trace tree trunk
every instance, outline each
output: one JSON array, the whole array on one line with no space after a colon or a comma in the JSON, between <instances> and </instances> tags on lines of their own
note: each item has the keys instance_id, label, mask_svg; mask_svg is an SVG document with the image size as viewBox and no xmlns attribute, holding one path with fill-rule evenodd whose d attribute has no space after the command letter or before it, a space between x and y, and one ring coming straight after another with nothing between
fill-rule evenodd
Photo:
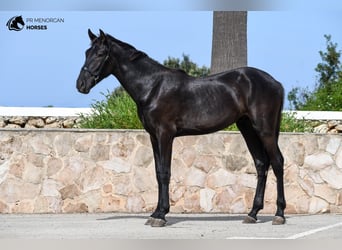
<instances>
[{"instance_id":1,"label":"tree trunk","mask_svg":"<svg viewBox=\"0 0 342 250\"><path fill-rule=\"evenodd\" d=\"M245 66L247 66L247 11L214 11L213 18L213 35L212 48L211 65L211 69L210 73L213 74L235 68Z\"/></svg>"}]
</instances>

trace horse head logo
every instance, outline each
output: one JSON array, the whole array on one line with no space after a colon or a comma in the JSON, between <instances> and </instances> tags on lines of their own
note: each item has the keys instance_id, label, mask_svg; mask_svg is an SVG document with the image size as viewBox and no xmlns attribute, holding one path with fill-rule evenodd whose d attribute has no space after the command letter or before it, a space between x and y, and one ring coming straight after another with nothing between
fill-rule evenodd
<instances>
[{"instance_id":1,"label":"horse head logo","mask_svg":"<svg viewBox=\"0 0 342 250\"><path fill-rule=\"evenodd\" d=\"M10 18L7 23L8 24L6 24L9 30L19 31L23 29L25 24L23 20L22 16L15 16L11 18Z\"/></svg>"}]
</instances>

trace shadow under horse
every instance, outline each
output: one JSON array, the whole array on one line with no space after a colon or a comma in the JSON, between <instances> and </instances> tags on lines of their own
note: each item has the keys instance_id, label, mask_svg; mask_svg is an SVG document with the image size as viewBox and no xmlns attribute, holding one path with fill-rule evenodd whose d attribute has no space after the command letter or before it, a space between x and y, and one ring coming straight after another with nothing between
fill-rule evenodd
<instances>
[{"instance_id":1,"label":"shadow under horse","mask_svg":"<svg viewBox=\"0 0 342 250\"><path fill-rule=\"evenodd\" d=\"M232 124L236 123L244 138L255 164L258 180L252 209L244 219L243 223L257 223L257 214L263 207L266 182L268 170L271 165L277 180L277 209L272 224L285 224L284 210L286 206L284 194L283 173L284 160L278 145L279 132L284 95L284 90L281 84L265 72L255 68L244 67L204 77L196 78L188 75L182 70L168 68L160 64L132 46L109 35L100 30L99 36L94 35L89 28L88 33L92 45L86 52L86 59L77 80L77 88L79 92L86 94L99 82L110 75L114 75L136 103L139 117L145 129L149 133L155 161L155 169L158 185L158 203L156 209L145 224L158 227L166 225L165 215L169 212L169 185L171 173L172 144L175 137L181 136L207 134L223 129Z\"/></svg>"}]
</instances>

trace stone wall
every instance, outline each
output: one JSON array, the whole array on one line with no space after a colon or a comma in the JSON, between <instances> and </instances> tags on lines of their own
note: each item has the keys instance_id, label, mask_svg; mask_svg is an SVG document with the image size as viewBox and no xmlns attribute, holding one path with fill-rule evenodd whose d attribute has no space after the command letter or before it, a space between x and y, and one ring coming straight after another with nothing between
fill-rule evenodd
<instances>
[{"instance_id":1,"label":"stone wall","mask_svg":"<svg viewBox=\"0 0 342 250\"><path fill-rule=\"evenodd\" d=\"M1 129L0 134L0 213L62 213L85 212L150 212L156 207L157 197L157 189L152 152L148 135L143 131L56 129L52 130L44 129ZM211 135L176 138L173 149L172 176L170 187L171 212L207 212L246 213L251 207L256 184L256 176L253 164L240 133L219 132ZM286 214L301 213L342 213L342 135L304 134L284 134L280 135L280 146L285 158L285 190L287 201ZM269 171L263 213L275 213L276 184L273 172Z\"/></svg>"},{"instance_id":2,"label":"stone wall","mask_svg":"<svg viewBox=\"0 0 342 250\"><path fill-rule=\"evenodd\" d=\"M0 116L0 128L26 128L30 129L37 128L72 128L76 126L79 121L79 116L68 116L64 117L62 116Z\"/></svg>"}]
</instances>

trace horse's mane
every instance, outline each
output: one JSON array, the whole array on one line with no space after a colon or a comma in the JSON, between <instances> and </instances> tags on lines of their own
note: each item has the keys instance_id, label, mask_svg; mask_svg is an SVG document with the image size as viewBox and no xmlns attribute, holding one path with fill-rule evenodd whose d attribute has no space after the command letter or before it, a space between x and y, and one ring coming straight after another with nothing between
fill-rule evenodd
<instances>
[{"instance_id":1,"label":"horse's mane","mask_svg":"<svg viewBox=\"0 0 342 250\"><path fill-rule=\"evenodd\" d=\"M131 51L131 61L137 60L137 59L141 58L145 58L151 63L155 65L161 66L163 68L169 70L173 70L182 72L186 74L186 73L184 70L180 69L173 69L165 66L147 55L145 52L138 50L133 46L127 43L117 39L112 36L108 34L106 34L107 38L111 41L117 44L124 49L127 50Z\"/></svg>"},{"instance_id":2,"label":"horse's mane","mask_svg":"<svg viewBox=\"0 0 342 250\"><path fill-rule=\"evenodd\" d=\"M137 52L137 49L133 46L129 44L115 38L108 34L106 34L106 37L110 39L110 40L114 42L120 46L124 49L131 50L136 50Z\"/></svg>"}]
</instances>

